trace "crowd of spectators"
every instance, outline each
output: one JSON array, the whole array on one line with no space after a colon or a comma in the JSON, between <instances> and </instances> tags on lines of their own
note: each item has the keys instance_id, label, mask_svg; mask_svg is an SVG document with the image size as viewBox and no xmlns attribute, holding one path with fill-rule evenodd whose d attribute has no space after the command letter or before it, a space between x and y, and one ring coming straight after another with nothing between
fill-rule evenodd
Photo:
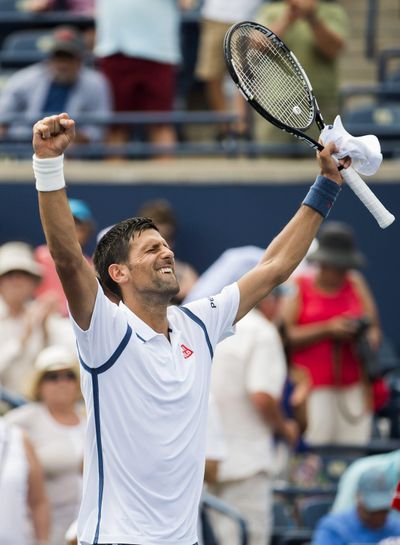
<instances>
[{"instance_id":1,"label":"crowd of spectators","mask_svg":"<svg viewBox=\"0 0 400 545\"><path fill-rule=\"evenodd\" d=\"M279 481L288 479L294 455L306 458L309 448L333 444L365 448L372 437L375 386L383 381L366 364L365 345L375 358L382 338L376 302L359 269L364 262L350 227L327 222L306 265L238 324L236 335L222 342L215 354L205 480L209 491L238 511L248 525L249 545L267 545L274 534L274 486ZM0 246L0 384L15 407L2 407L0 422L0 543L24 545L63 545L74 541L74 524L80 500L85 410L80 399L78 361L66 303L47 246L33 248L21 241L10 241ZM93 0L28 0L23 9L34 11L61 10L94 15L97 33L91 67L86 64L83 36L73 27L57 27L51 34L46 59L11 75L0 92L0 116L23 113L31 117L66 110L73 116L83 114L107 114L113 111L170 111L174 108L179 61L179 10L194 7L190 0L98 0L95 12ZM345 13L336 2L293 0L272 3L212 0L203 3L197 77L204 81L209 107L217 113L233 107L239 122L231 127L223 126L217 138L249 137L248 113L241 96L227 96L221 42L227 27L238 20L255 17L294 44L301 44L298 56L312 77L313 69L328 74L318 78L326 89L317 90L323 109L327 90L337 89L337 59L346 39ZM374 543L400 534L399 520L388 511L400 471L399 450L358 461L343 474L333 512L318 524L313 543ZM229 249L201 276L178 255L175 267L182 287L175 304L212 296L246 272L260 259L262 250L254 246ZM152 218L172 249L179 223L169 203L158 200L144 203L137 214ZM80 124L78 142L124 142L130 137L126 125L111 126L106 133L98 124ZM69 200L82 249L98 228L89 206L83 200ZM238 534L226 518L212 516L210 522L220 545L237 543ZM171 147L177 139L173 126L161 124L152 126L147 137L153 143ZM26 137L26 123L9 120L1 126L1 137L15 138ZM334 114L337 107L330 94L328 106ZM391 393L387 389L382 402L387 402ZM365 352L360 352L360 334Z\"/></svg>"},{"instance_id":2,"label":"crowd of spectators","mask_svg":"<svg viewBox=\"0 0 400 545\"><path fill-rule=\"evenodd\" d=\"M275 290L238 324L235 335L221 343L216 351L212 378L206 472L207 491L238 512L246 520L250 545L273 544L275 485L283 482L300 487L319 485L321 462L317 462L314 473L308 481L299 473L310 470L318 456L310 447L341 445L345 448L368 446L372 436L373 390L366 365L358 351L358 328L361 317L369 319L365 336L371 353L376 353L382 336L376 302L360 270L365 260L348 225L332 221L325 224L307 256L288 282ZM0 423L2 457L14 452L13 463L0 460L0 467L8 476L0 486L12 486L16 467L21 468L12 501L21 507L14 516L29 520L30 524L21 526L20 543L30 545L29 536L49 545L65 545L64 536L72 532L80 501L85 412L80 396L77 356L64 298L46 245L33 249L23 242L11 241L0 246L0 321L1 385L15 401L16 408L7 407ZM369 534L383 539L398 523L394 515L387 518L391 496L400 474L398 451L359 460L358 465L344 474L333 510L343 512L336 523L336 513L321 521L314 538L316 544L323 543L343 526L350 530L354 527L366 540ZM217 293L226 285L236 280L259 261L264 250L254 246L227 249L201 276L177 255L177 270L185 288L176 299L176 305ZM167 200L144 202L136 212L153 218L168 243L173 247L178 226L177 216ZM358 483L363 473L373 473L369 464L388 475L380 493L386 497L377 507L360 498ZM83 200L71 199L70 204L82 248L95 233L97 226L89 206ZM219 543L238 543L239 533L229 517L211 513L208 522ZM361 491L381 484L369 481L359 486ZM11 527L4 523L4 536ZM103 235L106 229L99 230L98 241ZM375 523L377 510L382 517Z\"/></svg>"},{"instance_id":3,"label":"crowd of spectators","mask_svg":"<svg viewBox=\"0 0 400 545\"><path fill-rule=\"evenodd\" d=\"M93 17L93 27L82 32L76 28L60 27L49 33L44 60L19 70L6 77L0 92L0 121L4 118L0 134L5 139L28 139L32 119L43 114L65 111L78 119L79 143L100 143L117 146L137 138L167 149L173 147L182 136L171 123L152 122L140 129L120 120L104 124L79 124L79 115L96 114L100 119L113 113L130 112L171 112L180 104L189 109L189 97L179 97L179 73L187 75L186 58L191 56L197 59L190 71L191 85L185 85L185 92L190 95L191 88L201 85L203 94L197 107L217 113L232 113L236 119L229 123L221 121L214 132L208 132L209 137L219 142L244 139L273 144L285 137L260 119L253 122L247 104L228 79L223 56L223 37L230 25L241 20L257 20L280 33L298 56L310 77L329 121L338 113L338 98L339 78L337 61L346 39L346 17L342 7L335 2L320 0L286 0L282 2L266 2L262 0L237 0L233 3L225 0L151 0L145 3L140 0L93 1L87 0L26 0L22 9L37 12L62 10ZM192 41L195 52L181 51L181 12L199 9L199 23ZM47 41L38 38L38 49Z\"/></svg>"}]
</instances>

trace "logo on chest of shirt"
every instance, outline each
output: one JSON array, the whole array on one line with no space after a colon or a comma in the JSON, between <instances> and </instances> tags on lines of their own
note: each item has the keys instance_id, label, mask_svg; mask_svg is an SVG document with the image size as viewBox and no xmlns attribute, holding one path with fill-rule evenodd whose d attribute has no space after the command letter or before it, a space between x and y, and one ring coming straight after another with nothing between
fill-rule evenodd
<instances>
[{"instance_id":1,"label":"logo on chest of shirt","mask_svg":"<svg viewBox=\"0 0 400 545\"><path fill-rule=\"evenodd\" d=\"M180 344L181 348L184 359L188 359L193 354L193 350L192 350L183 344Z\"/></svg>"}]
</instances>

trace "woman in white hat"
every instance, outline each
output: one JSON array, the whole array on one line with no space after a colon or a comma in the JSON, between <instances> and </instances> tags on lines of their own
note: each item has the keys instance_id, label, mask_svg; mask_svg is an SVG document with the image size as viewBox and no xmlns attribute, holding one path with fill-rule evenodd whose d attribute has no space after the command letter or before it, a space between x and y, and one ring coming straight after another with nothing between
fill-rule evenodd
<instances>
[{"instance_id":1,"label":"woman in white hat","mask_svg":"<svg viewBox=\"0 0 400 545\"><path fill-rule=\"evenodd\" d=\"M30 389L33 402L9 412L6 417L8 421L18 425L24 429L32 441L44 471L51 512L51 525L49 545L57 545L64 543L64 536L71 522L76 518L81 496L81 477L85 423L85 419L80 406L79 370L75 355L63 346L56 345L45 348L38 356L35 363L35 372Z\"/></svg>"},{"instance_id":2,"label":"woman in white hat","mask_svg":"<svg viewBox=\"0 0 400 545\"><path fill-rule=\"evenodd\" d=\"M35 299L35 293L42 277L42 268L34 259L32 248L24 242L9 242L0 246L0 383L12 393L24 396L24 387L28 378L32 373L34 361L40 351L46 346L57 343L74 348L74 338L69 320L60 316L55 313L55 299L51 296L44 296Z\"/></svg>"}]
</instances>

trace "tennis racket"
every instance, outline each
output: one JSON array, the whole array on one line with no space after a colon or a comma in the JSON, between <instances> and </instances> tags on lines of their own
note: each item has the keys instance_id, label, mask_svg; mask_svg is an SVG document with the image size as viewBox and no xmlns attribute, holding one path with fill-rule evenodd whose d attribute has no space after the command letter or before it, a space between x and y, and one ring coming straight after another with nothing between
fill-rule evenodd
<instances>
[{"instance_id":1,"label":"tennis racket","mask_svg":"<svg viewBox=\"0 0 400 545\"><path fill-rule=\"evenodd\" d=\"M325 124L308 78L299 62L282 40L266 27L252 22L242 22L232 26L227 32L224 42L224 54L229 73L245 99L258 113L275 126L302 140L316 150L321 151L323 146L304 132L315 122L320 131L324 128ZM386 228L396 219L383 205L354 169L351 167L341 172L345 181L375 218L382 229Z\"/></svg>"}]
</instances>

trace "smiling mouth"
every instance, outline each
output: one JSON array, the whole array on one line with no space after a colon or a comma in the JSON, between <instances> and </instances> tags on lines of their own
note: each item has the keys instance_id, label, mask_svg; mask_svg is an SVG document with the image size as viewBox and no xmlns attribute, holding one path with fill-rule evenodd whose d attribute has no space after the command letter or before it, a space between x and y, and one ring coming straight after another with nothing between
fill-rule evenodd
<instances>
[{"instance_id":1,"label":"smiling mouth","mask_svg":"<svg viewBox=\"0 0 400 545\"><path fill-rule=\"evenodd\" d=\"M162 274L173 274L174 272L172 268L170 267L164 267L160 269L158 270L160 270Z\"/></svg>"}]
</instances>

